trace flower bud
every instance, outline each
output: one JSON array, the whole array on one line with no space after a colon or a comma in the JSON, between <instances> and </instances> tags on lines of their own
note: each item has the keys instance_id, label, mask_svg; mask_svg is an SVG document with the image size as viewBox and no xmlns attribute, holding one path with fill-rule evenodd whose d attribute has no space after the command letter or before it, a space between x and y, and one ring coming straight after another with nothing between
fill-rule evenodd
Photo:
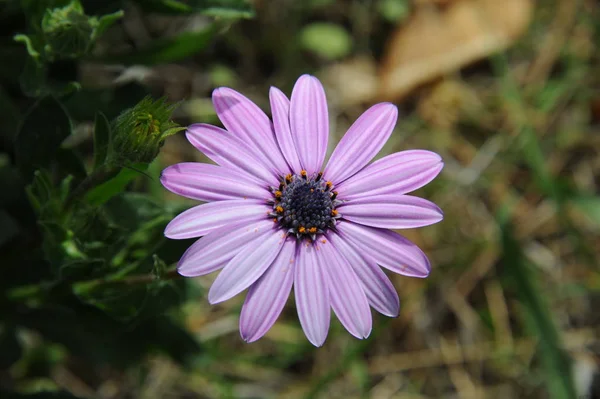
<instances>
[{"instance_id":1,"label":"flower bud","mask_svg":"<svg viewBox=\"0 0 600 399\"><path fill-rule=\"evenodd\" d=\"M146 97L134 107L125 111L116 119L114 133L112 141L112 160L120 164L149 163L156 157L166 137L184 129L171 121L171 114L177 105L167 104L164 98L154 101L150 97Z\"/></svg>"},{"instance_id":2,"label":"flower bud","mask_svg":"<svg viewBox=\"0 0 600 399\"><path fill-rule=\"evenodd\" d=\"M91 18L86 15L79 1L75 0L65 6L47 10L43 17L41 25L45 43L44 51L49 58L62 59L74 58L79 57L87 53L92 43L95 24L95 18Z\"/></svg>"}]
</instances>

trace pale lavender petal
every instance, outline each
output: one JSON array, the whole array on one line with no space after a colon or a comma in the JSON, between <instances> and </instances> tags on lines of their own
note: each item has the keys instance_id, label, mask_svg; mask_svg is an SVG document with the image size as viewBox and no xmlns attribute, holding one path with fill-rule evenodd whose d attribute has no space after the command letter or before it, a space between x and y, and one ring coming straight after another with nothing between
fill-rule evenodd
<instances>
[{"instance_id":1,"label":"pale lavender petal","mask_svg":"<svg viewBox=\"0 0 600 399\"><path fill-rule=\"evenodd\" d=\"M329 180L338 184L352 176L366 166L385 144L391 134L396 123L398 114L397 107L390 103L381 103L373 106L366 111L354 122L337 146L332 154L324 171L324 176Z\"/></svg>"},{"instance_id":2,"label":"pale lavender petal","mask_svg":"<svg viewBox=\"0 0 600 399\"><path fill-rule=\"evenodd\" d=\"M351 334L360 339L368 337L372 328L372 319L368 301L360 281L352 268L348 263L345 257L341 255L331 243L327 242L318 245L319 256L325 264L324 267L328 274L330 299L333 310L342 324Z\"/></svg>"},{"instance_id":3,"label":"pale lavender petal","mask_svg":"<svg viewBox=\"0 0 600 399\"><path fill-rule=\"evenodd\" d=\"M435 153L423 150L410 150L391 154L376 161L334 188L338 193L338 198L346 200L382 194L405 194L415 190L425 185L435 178L443 168L443 163L441 157Z\"/></svg>"},{"instance_id":4,"label":"pale lavender petal","mask_svg":"<svg viewBox=\"0 0 600 399\"><path fill-rule=\"evenodd\" d=\"M337 209L343 218L364 225L381 228L393 229L412 228L430 225L438 222L443 219L443 213L439 207L430 201L418 197L407 195L395 195L386 194L373 196L356 198L340 205Z\"/></svg>"},{"instance_id":5,"label":"pale lavender petal","mask_svg":"<svg viewBox=\"0 0 600 399\"><path fill-rule=\"evenodd\" d=\"M330 296L328 288L328 282L325 270L328 266L321 261L319 255L313 245L303 243L297 246L294 283L294 289L297 309L300 322L304 332L310 342L316 346L322 346L327 336L330 324Z\"/></svg>"},{"instance_id":6,"label":"pale lavender petal","mask_svg":"<svg viewBox=\"0 0 600 399\"><path fill-rule=\"evenodd\" d=\"M223 269L215 280L208 293L208 299L211 304L219 303L231 298L247 288L257 280L273 262L279 253L285 240L285 235L274 225L271 231L258 238L239 252Z\"/></svg>"},{"instance_id":7,"label":"pale lavender petal","mask_svg":"<svg viewBox=\"0 0 600 399\"><path fill-rule=\"evenodd\" d=\"M271 219L267 219L262 215L258 215L259 220L251 221L245 221L231 225L227 225L212 231L198 240L188 248L181 258L178 264L178 273L187 277L195 277L210 273L223 267L249 243L255 244L253 242L257 238L271 231L274 223Z\"/></svg>"},{"instance_id":8,"label":"pale lavender petal","mask_svg":"<svg viewBox=\"0 0 600 399\"><path fill-rule=\"evenodd\" d=\"M257 199L266 199L272 196L269 190L259 185L254 181L241 175L237 170L210 164L189 162L172 165L163 170L160 180L164 187L172 192L185 197L207 202L234 199L252 198Z\"/></svg>"},{"instance_id":9,"label":"pale lavender petal","mask_svg":"<svg viewBox=\"0 0 600 399\"><path fill-rule=\"evenodd\" d=\"M380 265L396 273L408 276L422 278L428 276L431 267L429 261L424 253L413 243L399 234L389 230L374 228L353 223L348 221L342 220L337 224L336 228L340 235L346 240L352 242L359 250L364 252L371 257Z\"/></svg>"},{"instance_id":10,"label":"pale lavender petal","mask_svg":"<svg viewBox=\"0 0 600 399\"><path fill-rule=\"evenodd\" d=\"M270 92L270 100L274 129L278 144L293 173L299 173L302 169L297 150L294 143L291 131L289 114L290 110L290 102L285 94L275 87L271 87Z\"/></svg>"},{"instance_id":11,"label":"pale lavender petal","mask_svg":"<svg viewBox=\"0 0 600 399\"><path fill-rule=\"evenodd\" d=\"M257 216L264 215L265 218L272 208L266 205L264 201L254 200L245 200L228 200L215 202L199 205L185 211L174 218L167 226L164 233L166 237L174 239L182 239L202 236L217 228L230 224L234 224L241 221L256 220Z\"/></svg>"},{"instance_id":12,"label":"pale lavender petal","mask_svg":"<svg viewBox=\"0 0 600 399\"><path fill-rule=\"evenodd\" d=\"M294 273L294 258L296 250L296 239L289 238L284 243L281 251L271 265L264 273L250 288L241 311L240 322L240 332L243 339L248 342L252 342L258 340L270 329L277 319L285 304L292 288Z\"/></svg>"},{"instance_id":13,"label":"pale lavender petal","mask_svg":"<svg viewBox=\"0 0 600 399\"><path fill-rule=\"evenodd\" d=\"M329 131L328 109L324 90L318 79L309 75L303 75L296 82L291 95L290 118L291 129L294 141L302 167L307 171L310 176L321 170L326 153Z\"/></svg>"},{"instance_id":14,"label":"pale lavender petal","mask_svg":"<svg viewBox=\"0 0 600 399\"><path fill-rule=\"evenodd\" d=\"M267 167L248 146L248 145L225 130L206 124L194 124L189 126L186 132L186 136L191 144L213 161L222 166L235 168L245 175L253 176L255 180L272 185L278 185L278 176Z\"/></svg>"},{"instance_id":15,"label":"pale lavender petal","mask_svg":"<svg viewBox=\"0 0 600 399\"><path fill-rule=\"evenodd\" d=\"M399 312L399 297L391 281L373 259L364 253L360 254L355 248L336 233L333 232L328 235L328 239L345 258L352 267L356 274L363 284L363 288L371 306L379 312L387 316L396 317Z\"/></svg>"},{"instance_id":16,"label":"pale lavender petal","mask_svg":"<svg viewBox=\"0 0 600 399\"><path fill-rule=\"evenodd\" d=\"M219 118L227 130L231 133L240 137L243 141L260 154L261 159L266 160L272 171L282 175L288 174L289 170L288 166L277 144L270 120L262 110L245 96L229 88L223 87L214 90L212 98L215 109Z\"/></svg>"}]
</instances>

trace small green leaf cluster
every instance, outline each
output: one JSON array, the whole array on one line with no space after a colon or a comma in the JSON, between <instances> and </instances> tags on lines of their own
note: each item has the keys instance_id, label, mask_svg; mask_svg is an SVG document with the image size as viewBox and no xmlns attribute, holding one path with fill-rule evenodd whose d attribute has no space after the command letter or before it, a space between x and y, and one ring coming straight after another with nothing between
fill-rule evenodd
<instances>
[{"instance_id":1,"label":"small green leaf cluster","mask_svg":"<svg viewBox=\"0 0 600 399\"><path fill-rule=\"evenodd\" d=\"M33 34L17 34L14 39L26 45L29 54L37 63L41 64L62 59L69 59L81 57L89 53L96 39L109 27L123 16L123 12L119 11L99 17L87 16L79 0L70 0L68 3L51 8L47 8L42 14L41 21L39 21L39 15L31 19L33 23L39 22L39 26L33 26ZM39 10L40 4L34 6ZM49 3L56 3L54 0Z\"/></svg>"}]
</instances>

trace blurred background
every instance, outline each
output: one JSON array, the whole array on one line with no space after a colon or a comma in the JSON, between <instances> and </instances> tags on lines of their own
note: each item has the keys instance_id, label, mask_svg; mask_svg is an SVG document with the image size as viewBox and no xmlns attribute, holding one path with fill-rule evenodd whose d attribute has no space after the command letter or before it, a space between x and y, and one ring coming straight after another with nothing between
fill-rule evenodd
<instances>
[{"instance_id":1,"label":"blurred background","mask_svg":"<svg viewBox=\"0 0 600 399\"><path fill-rule=\"evenodd\" d=\"M597 189L600 183L600 2L593 0L205 0L80 1L84 12L62 11L69 1L0 0L0 130L0 172L2 185L0 203L0 398L600 398L600 200ZM268 89L276 85L289 95L296 79L305 72L318 76L326 88L332 129L329 154L351 123L371 104L388 100L398 105L401 118L379 157L405 149L428 149L443 155L446 167L438 178L416 194L436 202L445 212L443 223L401 232L423 249L432 262L431 276L422 280L389 274L402 299L400 317L393 319L374 313L374 333L365 341L354 340L335 320L324 347L315 349L302 334L292 298L275 326L260 341L246 345L238 334L238 317L244 295L210 307L206 295L214 276L180 280L171 270L190 242L165 240L161 232L172 216L195 203L170 194L157 182L161 169L176 162L206 160L179 133L168 136L156 158L135 161L72 209L67 197L96 170L101 129L120 133L115 117L149 95L178 104L171 117L182 126L199 121L220 125L209 96L215 87L229 86L251 98L269 114ZM69 132L55 143L49 138L58 126ZM71 217L52 210L56 203L67 204ZM40 153L46 145L57 147L51 159ZM47 175L34 171L43 157Z\"/></svg>"}]
</instances>

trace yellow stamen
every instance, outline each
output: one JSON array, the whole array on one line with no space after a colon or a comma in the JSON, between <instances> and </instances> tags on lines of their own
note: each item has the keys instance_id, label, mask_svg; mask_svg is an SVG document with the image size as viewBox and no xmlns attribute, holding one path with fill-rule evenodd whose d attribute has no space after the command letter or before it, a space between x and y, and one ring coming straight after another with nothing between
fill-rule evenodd
<instances>
[{"instance_id":1,"label":"yellow stamen","mask_svg":"<svg viewBox=\"0 0 600 399\"><path fill-rule=\"evenodd\" d=\"M301 226L301 228L300 226L298 230L299 232L300 233L305 233L306 231L305 227Z\"/></svg>"},{"instance_id":2,"label":"yellow stamen","mask_svg":"<svg viewBox=\"0 0 600 399\"><path fill-rule=\"evenodd\" d=\"M276 223L278 222L277 218L273 218L273 222Z\"/></svg>"},{"instance_id":3,"label":"yellow stamen","mask_svg":"<svg viewBox=\"0 0 600 399\"><path fill-rule=\"evenodd\" d=\"M327 241L325 239L322 239L321 241L324 245Z\"/></svg>"},{"instance_id":4,"label":"yellow stamen","mask_svg":"<svg viewBox=\"0 0 600 399\"><path fill-rule=\"evenodd\" d=\"M275 191L275 197L277 198L281 198L282 194L282 192L278 190L279 191Z\"/></svg>"},{"instance_id":5,"label":"yellow stamen","mask_svg":"<svg viewBox=\"0 0 600 399\"><path fill-rule=\"evenodd\" d=\"M338 215L338 211L334 209L334 210L331 211L331 215L335 217L336 216Z\"/></svg>"},{"instance_id":6,"label":"yellow stamen","mask_svg":"<svg viewBox=\"0 0 600 399\"><path fill-rule=\"evenodd\" d=\"M287 174L289 175L286 175L285 179L289 184L292 180L292 174Z\"/></svg>"},{"instance_id":7,"label":"yellow stamen","mask_svg":"<svg viewBox=\"0 0 600 399\"><path fill-rule=\"evenodd\" d=\"M307 175L307 171L305 170L301 170L300 174L301 174L302 177L306 177Z\"/></svg>"},{"instance_id":8,"label":"yellow stamen","mask_svg":"<svg viewBox=\"0 0 600 399\"><path fill-rule=\"evenodd\" d=\"M326 186L328 189L332 188L333 184L331 181L327 181L326 184Z\"/></svg>"},{"instance_id":9,"label":"yellow stamen","mask_svg":"<svg viewBox=\"0 0 600 399\"><path fill-rule=\"evenodd\" d=\"M277 213L282 213L284 212L284 208L281 206L277 206L275 209Z\"/></svg>"},{"instance_id":10,"label":"yellow stamen","mask_svg":"<svg viewBox=\"0 0 600 399\"><path fill-rule=\"evenodd\" d=\"M309 233L313 234L317 232L317 228L316 227L312 227L309 229Z\"/></svg>"}]
</instances>

